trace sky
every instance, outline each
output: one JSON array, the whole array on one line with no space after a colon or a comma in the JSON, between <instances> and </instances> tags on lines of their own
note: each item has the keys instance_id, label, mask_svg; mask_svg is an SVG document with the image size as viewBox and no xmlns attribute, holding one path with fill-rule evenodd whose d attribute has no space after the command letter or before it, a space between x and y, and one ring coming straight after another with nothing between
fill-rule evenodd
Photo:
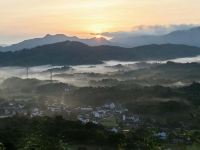
<instances>
[{"instance_id":1,"label":"sky","mask_svg":"<svg viewBox=\"0 0 200 150\"><path fill-rule=\"evenodd\" d=\"M45 35L46 34L55 34L60 33L68 35L73 35L81 37L90 37L95 35L95 34L119 32L128 32L142 26L157 26L184 25L184 24L195 25L200 23L200 0L0 0L0 22L1 26L0 31L0 44L11 44L26 39Z\"/></svg>"}]
</instances>

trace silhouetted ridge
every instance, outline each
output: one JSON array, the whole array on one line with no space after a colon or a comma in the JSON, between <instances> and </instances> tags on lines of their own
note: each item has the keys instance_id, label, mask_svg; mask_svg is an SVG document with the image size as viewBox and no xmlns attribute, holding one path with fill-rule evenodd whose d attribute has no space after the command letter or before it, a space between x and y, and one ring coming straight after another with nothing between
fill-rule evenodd
<instances>
[{"instance_id":1,"label":"silhouetted ridge","mask_svg":"<svg viewBox=\"0 0 200 150\"><path fill-rule=\"evenodd\" d=\"M139 47L131 48L125 48L113 46L98 46L92 47L87 45L80 42L65 41L59 43L42 46L37 47L32 49L25 49L20 51L12 52L0 52L0 65L3 66L27 66L27 65L31 66L51 64L54 65L72 65L89 64L93 64L102 63L102 61L111 60L129 61L142 60L160 60L177 58L182 57L190 57L200 55L200 48L190 46L182 45L173 45L169 44L161 45L148 45Z\"/></svg>"}]
</instances>

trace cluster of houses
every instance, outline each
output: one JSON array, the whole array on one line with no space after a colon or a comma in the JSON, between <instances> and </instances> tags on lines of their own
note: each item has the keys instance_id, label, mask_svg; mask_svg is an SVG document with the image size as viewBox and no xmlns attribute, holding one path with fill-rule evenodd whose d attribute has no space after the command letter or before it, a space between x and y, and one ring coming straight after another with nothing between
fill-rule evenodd
<instances>
[{"instance_id":1,"label":"cluster of houses","mask_svg":"<svg viewBox=\"0 0 200 150\"><path fill-rule=\"evenodd\" d=\"M91 122L92 123L102 125L108 128L110 131L115 132L123 131L124 132L129 132L129 129L136 127L138 127L142 124L142 120L140 116L136 114L133 114L128 111L128 109L124 108L119 104L113 103L113 102L105 104L101 106L95 107L90 106L84 107L70 107L63 104L59 104L55 103L50 105L51 104L49 104L42 108L43 107L38 107L38 105L32 105L31 108L29 104L28 103L28 108L25 101L8 101L10 102L5 101L0 103L0 118L2 118L11 117L16 115L33 117L38 116L44 116L61 115L67 119L71 119L70 116L74 116L71 118L74 120L78 120L84 124ZM159 131L161 132L156 132L154 136L160 139L161 140L166 140L168 137L167 132L163 131ZM173 143L180 143L180 141L184 138L175 138Z\"/></svg>"},{"instance_id":2,"label":"cluster of houses","mask_svg":"<svg viewBox=\"0 0 200 150\"><path fill-rule=\"evenodd\" d=\"M0 118L2 118L11 117L16 115L21 116L28 116L32 117L37 116L42 116L44 115L44 111L36 107L28 107L26 106L26 102L22 101L16 101L12 100L14 101L5 101L0 103Z\"/></svg>"},{"instance_id":3,"label":"cluster of houses","mask_svg":"<svg viewBox=\"0 0 200 150\"><path fill-rule=\"evenodd\" d=\"M8 102L7 102L4 101L0 103L0 118L4 118L13 116L19 113L25 115L27 114L22 110L24 109L24 105L20 103L15 103L14 101Z\"/></svg>"},{"instance_id":4,"label":"cluster of houses","mask_svg":"<svg viewBox=\"0 0 200 150\"><path fill-rule=\"evenodd\" d=\"M143 118L142 120L140 115L130 113L127 108L122 107L122 105L114 103L113 102L107 103L101 106L91 107L93 106L71 107L64 104L60 104L56 103L52 104L47 104L41 107L39 106L41 105L33 104L31 105L25 101L18 101L20 100L14 101L15 100L7 102L9 101L0 102L0 118L2 118L11 117L16 115L23 116L35 117L36 116L49 116L62 115L64 118L69 119L78 120L84 124L91 122L92 123L102 125L108 128L110 131L115 132L123 131L124 132L129 132L129 129L141 126L145 121ZM157 132L153 135L161 140L167 140L168 136L168 131L163 129L163 131ZM176 136L173 140L173 143L180 143L186 141L188 142L191 140L187 138L185 141L185 137L186 136L179 136L182 135L178 133L179 137Z\"/></svg>"},{"instance_id":5,"label":"cluster of houses","mask_svg":"<svg viewBox=\"0 0 200 150\"><path fill-rule=\"evenodd\" d=\"M22 101L13 101L15 100L7 102L7 101L0 103L0 118L10 117L15 115L26 116L34 117L37 116L44 116L61 115L67 119L68 119L73 115L75 120L76 119L82 122L82 123L86 123L91 122L95 124L101 124L108 127L112 128L113 127L118 128L120 123L121 124L135 126L139 124L140 123L140 119L139 115L129 113L128 109L124 108L119 104L116 104L112 102L96 107L89 106L77 107L70 107L63 104L47 104L44 109L44 107L39 107L38 105L34 105L27 107L26 102Z\"/></svg>"},{"instance_id":6,"label":"cluster of houses","mask_svg":"<svg viewBox=\"0 0 200 150\"><path fill-rule=\"evenodd\" d=\"M139 125L141 121L139 115L129 113L128 109L124 108L119 104L116 104L111 102L101 106L97 107L86 107L80 108L80 111L78 117L77 115L77 119L83 123L86 123L91 122L96 124L100 124L107 127L116 132L120 127L121 124L133 127Z\"/></svg>"}]
</instances>

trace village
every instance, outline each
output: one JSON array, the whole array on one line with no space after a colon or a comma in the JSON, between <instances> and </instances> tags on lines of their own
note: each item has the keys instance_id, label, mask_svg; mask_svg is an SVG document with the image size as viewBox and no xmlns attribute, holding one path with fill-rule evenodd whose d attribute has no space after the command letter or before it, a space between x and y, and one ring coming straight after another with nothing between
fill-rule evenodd
<instances>
[{"instance_id":1,"label":"village","mask_svg":"<svg viewBox=\"0 0 200 150\"><path fill-rule=\"evenodd\" d=\"M92 123L102 125L107 128L111 129L115 132L119 132L117 131L120 130L120 126L126 126L132 128L138 127L141 123L142 122L139 115L130 113L127 108L123 108L120 104L112 103L114 102L107 103L101 106L96 107L88 106L76 107L68 106L64 104L52 103L54 104L45 104L42 106L32 104L30 105L23 101L16 101L12 100L14 101L5 102L1 102L0 105L0 118L3 118L15 116L27 116L31 117L44 116L61 116L66 119L69 120L78 120L84 124L91 122Z\"/></svg>"},{"instance_id":2,"label":"village","mask_svg":"<svg viewBox=\"0 0 200 150\"><path fill-rule=\"evenodd\" d=\"M114 133L127 133L133 129L136 129L144 127L149 129L152 125L148 123L145 127L146 122L141 115L131 113L127 108L122 107L122 105L117 103L111 102L105 104L101 106L94 107L90 106L84 106L80 107L80 106L74 107L63 104L54 103L50 105L51 104L46 104L41 106L28 103L21 101L16 101L5 101L0 103L0 118L8 118L16 116L20 116L20 117L24 116L32 118L37 117L42 117L46 116L50 117L61 116L67 120L79 121L83 124L91 123L104 126L108 130ZM193 131L187 130L183 131L177 128L173 132L166 128L156 128L153 132L154 136L158 138L159 140L164 141L169 140L172 138L171 142L175 144L176 143L186 143L184 142L190 143L191 139L189 135L193 133Z\"/></svg>"}]
</instances>

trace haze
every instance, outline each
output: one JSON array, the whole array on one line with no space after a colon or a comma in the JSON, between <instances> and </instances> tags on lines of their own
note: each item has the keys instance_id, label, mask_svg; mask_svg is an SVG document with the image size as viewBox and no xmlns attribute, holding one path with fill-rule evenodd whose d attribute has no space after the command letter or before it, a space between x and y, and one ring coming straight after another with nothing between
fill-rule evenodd
<instances>
[{"instance_id":1,"label":"haze","mask_svg":"<svg viewBox=\"0 0 200 150\"><path fill-rule=\"evenodd\" d=\"M8 44L18 42L25 39L40 36L49 33L53 34L60 33L82 37L92 37L91 33L98 34L106 32L129 31L140 25L150 26L155 25L162 25L166 26L172 24L198 24L200 17L200 6L196 4L200 1L196 0L160 0L159 2L156 0L115 0L113 3L113 0L56 0L58 1L52 0L7 0L5 1L0 1L0 22L1 26L0 33L0 38L1 44Z\"/></svg>"}]
</instances>

